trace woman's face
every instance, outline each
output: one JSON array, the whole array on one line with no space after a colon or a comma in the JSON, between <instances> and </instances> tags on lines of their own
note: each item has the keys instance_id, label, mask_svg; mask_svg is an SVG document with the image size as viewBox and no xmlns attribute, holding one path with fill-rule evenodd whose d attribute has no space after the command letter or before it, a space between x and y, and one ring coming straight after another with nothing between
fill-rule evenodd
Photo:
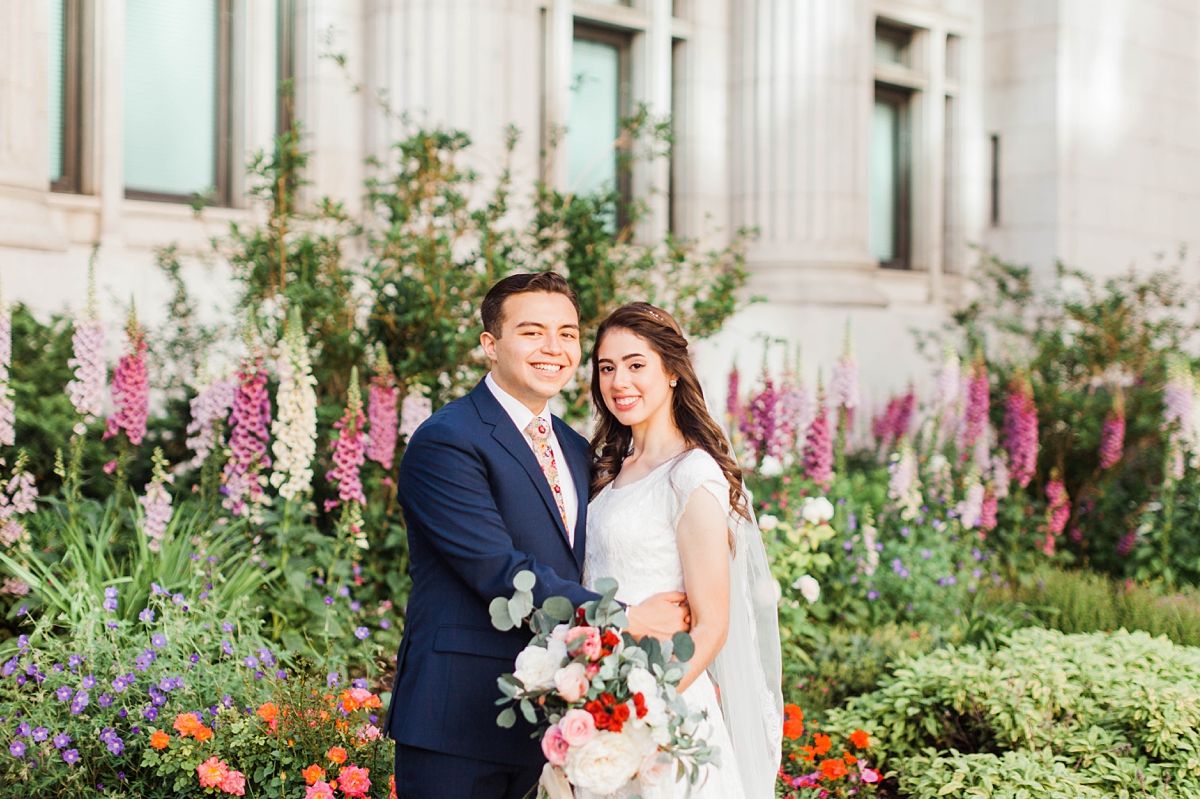
<instances>
[{"instance_id":1,"label":"woman's face","mask_svg":"<svg viewBox=\"0 0 1200 799\"><path fill-rule=\"evenodd\" d=\"M625 329L614 329L607 332L598 344L597 357L600 390L606 406L621 424L632 427L661 417L669 422L674 391L670 385L671 376L666 372L661 358L646 340Z\"/></svg>"}]
</instances>

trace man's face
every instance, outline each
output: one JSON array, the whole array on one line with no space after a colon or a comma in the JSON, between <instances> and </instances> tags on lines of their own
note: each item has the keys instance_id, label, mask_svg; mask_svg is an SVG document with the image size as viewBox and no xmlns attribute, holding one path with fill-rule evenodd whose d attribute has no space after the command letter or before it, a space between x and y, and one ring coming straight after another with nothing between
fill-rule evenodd
<instances>
[{"instance_id":1,"label":"man's face","mask_svg":"<svg viewBox=\"0 0 1200 799\"><path fill-rule=\"evenodd\" d=\"M485 331L481 336L481 343L490 362L493 377L499 386L521 402L534 413L541 413L549 399L560 392L573 375L581 360L581 351L578 313L569 298L561 294L545 292L527 292L510 296L504 301L501 334L498 338Z\"/></svg>"}]
</instances>

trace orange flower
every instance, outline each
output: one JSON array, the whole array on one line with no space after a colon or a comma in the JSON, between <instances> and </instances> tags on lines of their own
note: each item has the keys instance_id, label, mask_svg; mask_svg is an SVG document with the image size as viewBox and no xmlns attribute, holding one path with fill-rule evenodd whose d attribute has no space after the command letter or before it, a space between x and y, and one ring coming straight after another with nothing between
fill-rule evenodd
<instances>
[{"instance_id":1,"label":"orange flower","mask_svg":"<svg viewBox=\"0 0 1200 799\"><path fill-rule=\"evenodd\" d=\"M274 703L268 702L263 704L257 709L256 714L268 723L275 721L278 715L278 708Z\"/></svg>"},{"instance_id":2,"label":"orange flower","mask_svg":"<svg viewBox=\"0 0 1200 799\"><path fill-rule=\"evenodd\" d=\"M852 754L847 750L843 755L843 759L847 765L852 765L856 763L858 759Z\"/></svg>"},{"instance_id":3,"label":"orange flower","mask_svg":"<svg viewBox=\"0 0 1200 799\"><path fill-rule=\"evenodd\" d=\"M783 727L783 735L789 739L794 741L804 734L804 718L802 710L796 705L792 704L788 704L785 708L786 717Z\"/></svg>"},{"instance_id":4,"label":"orange flower","mask_svg":"<svg viewBox=\"0 0 1200 799\"><path fill-rule=\"evenodd\" d=\"M166 732L155 729L150 737L150 746L159 750L167 748L170 743L170 737Z\"/></svg>"},{"instance_id":5,"label":"orange flower","mask_svg":"<svg viewBox=\"0 0 1200 799\"><path fill-rule=\"evenodd\" d=\"M819 733L814 736L815 748L815 753L822 756L826 754L831 747L831 740L829 736Z\"/></svg>"},{"instance_id":6,"label":"orange flower","mask_svg":"<svg viewBox=\"0 0 1200 799\"><path fill-rule=\"evenodd\" d=\"M325 770L317 764L312 764L301 772L307 784L312 785L318 781L323 781L326 776Z\"/></svg>"},{"instance_id":7,"label":"orange flower","mask_svg":"<svg viewBox=\"0 0 1200 799\"><path fill-rule=\"evenodd\" d=\"M175 719L172 726L185 738L191 735L194 735L197 730L203 727L202 721L197 713L180 713Z\"/></svg>"},{"instance_id":8,"label":"orange flower","mask_svg":"<svg viewBox=\"0 0 1200 799\"><path fill-rule=\"evenodd\" d=\"M327 753L327 758L335 764L339 765L345 762L347 758L347 753L345 749L339 746L333 746Z\"/></svg>"},{"instance_id":9,"label":"orange flower","mask_svg":"<svg viewBox=\"0 0 1200 799\"><path fill-rule=\"evenodd\" d=\"M870 744L870 738L869 734L862 730L856 729L851 733L850 738L851 743L857 748L862 749L868 748Z\"/></svg>"},{"instance_id":10,"label":"orange flower","mask_svg":"<svg viewBox=\"0 0 1200 799\"><path fill-rule=\"evenodd\" d=\"M210 728L205 726L201 726L193 732L194 738L199 742L207 741L213 737L213 730Z\"/></svg>"},{"instance_id":11,"label":"orange flower","mask_svg":"<svg viewBox=\"0 0 1200 799\"><path fill-rule=\"evenodd\" d=\"M838 779L847 775L848 771L844 762L840 759L830 759L823 761L820 765L820 769L824 778L832 780Z\"/></svg>"},{"instance_id":12,"label":"orange flower","mask_svg":"<svg viewBox=\"0 0 1200 799\"><path fill-rule=\"evenodd\" d=\"M388 799L398 799L396 791L395 780L394 774L389 774L389 794Z\"/></svg>"},{"instance_id":13,"label":"orange flower","mask_svg":"<svg viewBox=\"0 0 1200 799\"><path fill-rule=\"evenodd\" d=\"M350 765L342 769L339 774L338 781L340 788L345 795L354 799L364 799L371 786L368 769Z\"/></svg>"},{"instance_id":14,"label":"orange flower","mask_svg":"<svg viewBox=\"0 0 1200 799\"><path fill-rule=\"evenodd\" d=\"M806 761L810 762L814 760L816 753L815 747L808 745L806 745L799 748L804 752L803 759Z\"/></svg>"},{"instance_id":15,"label":"orange flower","mask_svg":"<svg viewBox=\"0 0 1200 799\"><path fill-rule=\"evenodd\" d=\"M216 788L229 775L229 769L227 765L214 756L197 766L197 772L201 786L205 788Z\"/></svg>"}]
</instances>

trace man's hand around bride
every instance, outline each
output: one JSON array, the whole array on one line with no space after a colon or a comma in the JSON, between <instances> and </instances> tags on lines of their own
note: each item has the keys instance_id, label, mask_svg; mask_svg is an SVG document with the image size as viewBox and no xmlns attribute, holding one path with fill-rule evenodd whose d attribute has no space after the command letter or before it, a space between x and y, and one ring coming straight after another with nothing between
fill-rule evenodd
<instances>
[{"instance_id":1,"label":"man's hand around bride","mask_svg":"<svg viewBox=\"0 0 1200 799\"><path fill-rule=\"evenodd\" d=\"M638 640L648 635L663 640L670 639L676 632L686 632L690 630L691 620L686 594L677 590L655 594L637 605L626 608L626 614L629 624L626 632Z\"/></svg>"}]
</instances>

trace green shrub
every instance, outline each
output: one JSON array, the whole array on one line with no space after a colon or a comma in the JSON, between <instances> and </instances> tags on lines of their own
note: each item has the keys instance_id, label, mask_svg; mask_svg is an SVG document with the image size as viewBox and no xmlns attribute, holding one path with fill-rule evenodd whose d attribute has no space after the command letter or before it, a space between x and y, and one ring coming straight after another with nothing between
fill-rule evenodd
<instances>
[{"instance_id":1,"label":"green shrub","mask_svg":"<svg viewBox=\"0 0 1200 799\"><path fill-rule=\"evenodd\" d=\"M1170 797L1196 796L1200 786L1200 649L1180 646L1138 631L1067 636L1057 631L1025 629L1013 633L1008 646L995 650L951 646L905 663L877 691L853 699L843 708L828 712L824 726L831 735L845 734L860 727L880 743L874 757L899 773L902 787L911 796L1012 796L1015 783L1035 797L1052 785L1056 796L1140 795Z\"/></svg>"},{"instance_id":2,"label":"green shrub","mask_svg":"<svg viewBox=\"0 0 1200 799\"><path fill-rule=\"evenodd\" d=\"M1160 584L1144 586L1116 581L1096 573L1050 569L1042 569L1030 578L1026 585L998 588L986 593L981 602L982 606L1009 619L1017 626L1035 625L1070 633L1084 633L1122 629L1144 631L1154 636L1164 635L1176 643L1189 646L1200 646L1200 593L1195 589L1168 590Z\"/></svg>"}]
</instances>

